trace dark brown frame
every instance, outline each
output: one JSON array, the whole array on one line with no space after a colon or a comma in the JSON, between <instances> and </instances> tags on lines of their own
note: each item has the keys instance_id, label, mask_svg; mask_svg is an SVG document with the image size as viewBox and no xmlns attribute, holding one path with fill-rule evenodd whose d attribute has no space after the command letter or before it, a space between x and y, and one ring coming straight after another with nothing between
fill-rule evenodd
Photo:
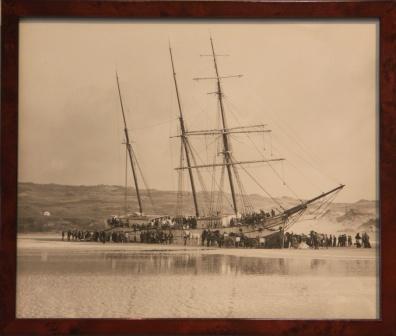
<instances>
[{"instance_id":1,"label":"dark brown frame","mask_svg":"<svg viewBox=\"0 0 396 336\"><path fill-rule=\"evenodd\" d=\"M9 334L142 334L154 333L161 334L249 334L278 335L396 335L396 226L394 221L396 181L396 1L294 2L249 2L245 1L229 2L218 1L214 2L197 1L187 2L152 2L69 0L3 0L2 8L1 129L1 183L0 280L0 333ZM322 320L318 321L300 320L199 319L162 319L150 320L92 319L15 319L16 281L17 149L18 129L18 22L23 17L119 18L255 18L329 18L333 19L378 18L380 23L380 205L381 231L381 320Z\"/></svg>"}]
</instances>

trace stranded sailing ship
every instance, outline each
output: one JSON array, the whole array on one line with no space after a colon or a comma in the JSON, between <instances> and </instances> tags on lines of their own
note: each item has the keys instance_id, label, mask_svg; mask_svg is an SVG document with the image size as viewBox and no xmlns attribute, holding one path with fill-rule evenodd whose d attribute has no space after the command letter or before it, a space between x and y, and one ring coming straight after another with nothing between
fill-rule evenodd
<instances>
[{"instance_id":1,"label":"stranded sailing ship","mask_svg":"<svg viewBox=\"0 0 396 336\"><path fill-rule=\"evenodd\" d=\"M210 80L216 82L216 90L212 93L217 96L219 111L219 127L207 130L188 130L186 126L171 47L169 45L170 59L178 108L178 116L180 133L176 137L180 139L180 166L175 168L179 174L179 190L177 198L177 214L173 216L154 216L150 218L143 214L142 203L135 166L135 157L129 138L118 80L117 83L124 124L125 140L133 176L139 208L139 212L134 216L127 216L124 220L114 217L109 223L113 229L122 228L132 234L134 241L141 241L143 232L154 230L171 234L173 242L186 244L191 241L197 243L211 239L217 240L221 236L224 243L224 237L234 237L232 241L239 241L242 237L248 239L254 239L262 245L274 246L283 246L283 233L301 218L311 204L321 202L320 207L331 202L344 185L340 185L328 191L287 208L284 207L264 189L257 179L248 171L247 166L259 163L264 163L272 167L271 163L285 160L281 158L267 158L263 156L254 160L238 160L233 153L233 146L231 136L245 134L266 133L271 131L263 125L228 127L222 83L225 79L242 76L236 75L222 76L219 71L217 58L222 55L216 54L212 37L210 38L211 52L208 56L213 60L214 77L194 78L198 80ZM276 204L276 212L273 208L267 212L254 210L245 191L240 175L239 170L245 172L260 188L266 192ZM199 163L191 143L191 137L204 137L212 136L219 140L220 148L220 162L216 154L213 162ZM181 211L183 199L183 172L187 172L195 215L186 217ZM208 195L202 176L202 170L210 171L215 182L210 195L210 200L203 205L198 196L197 187L197 179L201 185L202 194ZM232 213L226 213L224 203L225 193L231 196ZM223 188L227 185L228 193Z\"/></svg>"}]
</instances>

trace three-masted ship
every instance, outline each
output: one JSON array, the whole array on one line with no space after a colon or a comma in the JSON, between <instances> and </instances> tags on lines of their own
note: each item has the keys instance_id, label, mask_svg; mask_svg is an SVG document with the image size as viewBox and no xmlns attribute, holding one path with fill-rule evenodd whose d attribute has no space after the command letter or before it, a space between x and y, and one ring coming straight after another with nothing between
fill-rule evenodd
<instances>
[{"instance_id":1,"label":"three-masted ship","mask_svg":"<svg viewBox=\"0 0 396 336\"><path fill-rule=\"evenodd\" d=\"M169 46L170 60L178 108L179 133L176 137L180 139L180 166L175 168L179 175L179 182L182 178L181 174L187 172L194 210L194 214L184 214L180 211L175 214L150 218L144 215L135 166L134 154L128 133L119 85L117 76L117 83L124 124L125 142L131 165L139 208L137 216L128 218L127 225L121 224L126 221L121 219L119 227L125 227L130 228L132 223L136 224L130 232L134 236L133 241L139 241L142 230L161 230L172 234L172 242L183 244L201 244L213 239L219 241L221 236L223 243L229 240L233 243L238 242L242 239L256 241L258 245L265 247L282 247L284 232L300 219L310 205L319 201L324 202L330 202L345 185L339 185L328 191L287 208L278 203L276 210L260 211L254 209L249 201L239 173L239 169L243 170L261 187L255 176L248 172L247 167L252 164L263 163L270 165L274 162L283 161L283 158L272 158L263 157L253 160L238 160L233 153L233 146L231 136L245 134L271 132L264 124L248 126L229 127L225 108L222 81L229 78L239 77L242 75L221 75L218 66L218 55L215 51L214 43L211 36L210 40L211 52L207 56L213 60L214 76L210 77L194 78L198 80L207 80L214 81L217 87L214 93L218 99L220 127L206 130L189 130L186 125L176 73L174 60L171 46ZM220 161L199 163L194 153L191 142L191 137L210 136L217 137L220 142ZM201 171L210 170L216 175L216 169L220 170L219 184L217 193L212 190L212 196L210 201L204 205L200 200L197 189L197 179L203 185ZM224 198L224 194L230 195L232 211L226 211L219 198ZM183 191L179 190L177 203L181 209ZM114 223L109 222L110 226L114 228ZM224 191L224 184L228 190ZM217 207L212 205L217 202ZM156 224L152 225L154 220Z\"/></svg>"}]
</instances>

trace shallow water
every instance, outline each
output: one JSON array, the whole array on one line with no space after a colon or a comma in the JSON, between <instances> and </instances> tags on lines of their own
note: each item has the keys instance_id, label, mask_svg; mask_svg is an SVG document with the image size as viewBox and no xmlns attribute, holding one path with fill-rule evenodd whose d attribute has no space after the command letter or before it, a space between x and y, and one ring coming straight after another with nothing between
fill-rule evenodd
<instances>
[{"instance_id":1,"label":"shallow water","mask_svg":"<svg viewBox=\"0 0 396 336\"><path fill-rule=\"evenodd\" d=\"M17 299L17 317L106 317L129 318L168 317L229 317L262 318L377 318L376 271L376 260L247 257L221 254L204 254L199 252L168 252L160 251L124 252L91 252L43 251L22 251L18 256Z\"/></svg>"}]
</instances>

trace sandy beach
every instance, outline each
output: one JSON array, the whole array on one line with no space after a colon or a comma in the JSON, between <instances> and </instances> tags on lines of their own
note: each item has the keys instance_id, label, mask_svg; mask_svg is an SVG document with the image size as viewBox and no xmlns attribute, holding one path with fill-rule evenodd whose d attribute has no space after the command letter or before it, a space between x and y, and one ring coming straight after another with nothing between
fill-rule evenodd
<instances>
[{"instance_id":1,"label":"sandy beach","mask_svg":"<svg viewBox=\"0 0 396 336\"><path fill-rule=\"evenodd\" d=\"M159 245L155 244L106 244L86 242L62 242L59 236L46 234L18 235L17 317L34 318L44 317L59 318L88 317L130 318L203 317L267 318L289 318L294 319L309 318L348 319L359 318L370 319L378 317L377 306L378 269L376 249L335 248L315 250L276 249L223 249L194 246Z\"/></svg>"},{"instance_id":2,"label":"sandy beach","mask_svg":"<svg viewBox=\"0 0 396 336\"><path fill-rule=\"evenodd\" d=\"M70 252L101 252L105 251L109 252L132 253L156 252L179 253L184 252L206 254L217 254L269 258L296 258L345 259L368 260L376 260L377 256L377 249L334 248L314 250L312 249L256 249L234 248L225 248L194 246L170 245L152 244L130 243L126 244L112 243L104 244L100 243L73 241L62 241L60 235L52 234L23 234L18 236L18 253L25 253L28 251L62 251L66 250Z\"/></svg>"}]
</instances>

